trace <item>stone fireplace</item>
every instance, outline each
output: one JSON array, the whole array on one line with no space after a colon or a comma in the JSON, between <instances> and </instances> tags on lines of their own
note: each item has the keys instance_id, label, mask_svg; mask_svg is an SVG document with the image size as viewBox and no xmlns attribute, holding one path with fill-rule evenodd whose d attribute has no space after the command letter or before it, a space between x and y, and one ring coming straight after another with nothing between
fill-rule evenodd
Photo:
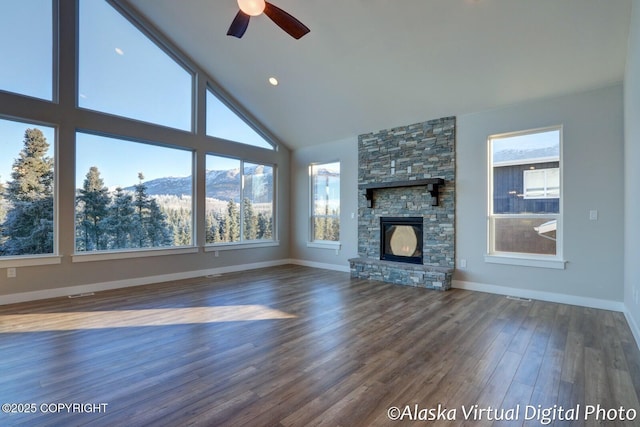
<instances>
[{"instance_id":1,"label":"stone fireplace","mask_svg":"<svg viewBox=\"0 0 640 427\"><path fill-rule=\"evenodd\" d=\"M350 260L351 277L372 279L393 283L443 290L450 289L455 257L455 117L448 117L358 136L359 161L358 168L358 182L360 195L358 203L358 257Z\"/></svg>"}]
</instances>

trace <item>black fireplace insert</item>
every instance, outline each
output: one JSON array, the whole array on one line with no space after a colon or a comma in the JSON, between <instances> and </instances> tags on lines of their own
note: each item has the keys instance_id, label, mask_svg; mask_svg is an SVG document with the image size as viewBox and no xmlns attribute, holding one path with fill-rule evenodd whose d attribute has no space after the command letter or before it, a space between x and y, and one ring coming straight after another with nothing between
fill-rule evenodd
<instances>
[{"instance_id":1,"label":"black fireplace insert","mask_svg":"<svg viewBox=\"0 0 640 427\"><path fill-rule=\"evenodd\" d=\"M380 241L380 259L383 260L419 264L423 263L423 217L380 217L380 228L381 232Z\"/></svg>"}]
</instances>

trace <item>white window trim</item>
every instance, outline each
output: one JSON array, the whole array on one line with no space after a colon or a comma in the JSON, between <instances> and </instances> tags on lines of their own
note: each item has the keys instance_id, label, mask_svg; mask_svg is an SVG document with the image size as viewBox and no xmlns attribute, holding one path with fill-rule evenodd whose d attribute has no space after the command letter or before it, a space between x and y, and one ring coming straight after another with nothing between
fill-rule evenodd
<instances>
[{"instance_id":1,"label":"white window trim","mask_svg":"<svg viewBox=\"0 0 640 427\"><path fill-rule=\"evenodd\" d=\"M314 240L316 241L311 241L307 242L307 247L312 248L324 249L335 250L340 250L342 245L340 241L332 241L318 240Z\"/></svg>"},{"instance_id":2,"label":"white window trim","mask_svg":"<svg viewBox=\"0 0 640 427\"><path fill-rule=\"evenodd\" d=\"M81 262L87 262L136 258L171 255L189 254L199 252L199 247L158 247L156 248L126 249L119 250L97 251L92 251L72 254L72 262L76 263Z\"/></svg>"},{"instance_id":3,"label":"white window trim","mask_svg":"<svg viewBox=\"0 0 640 427\"><path fill-rule=\"evenodd\" d=\"M204 248L204 252L212 252L232 250L249 249L255 248L274 247L279 246L280 242L277 240L268 240L260 241L252 240L254 241L236 242L231 242L211 244L207 244Z\"/></svg>"},{"instance_id":4,"label":"white window trim","mask_svg":"<svg viewBox=\"0 0 640 427\"><path fill-rule=\"evenodd\" d=\"M496 252L492 254L486 254L484 257L486 263L510 265L552 269L565 269L567 261L560 259L556 259L556 257L544 258L542 256L538 257L528 254L521 254Z\"/></svg>"},{"instance_id":5,"label":"white window trim","mask_svg":"<svg viewBox=\"0 0 640 427\"><path fill-rule=\"evenodd\" d=\"M23 255L19 256L3 257L0 260L0 268L20 267L35 266L50 265L61 264L62 256L58 255L47 254L43 255Z\"/></svg>"},{"instance_id":6,"label":"white window trim","mask_svg":"<svg viewBox=\"0 0 640 427\"><path fill-rule=\"evenodd\" d=\"M486 263L533 267L553 269L565 269L567 261L563 257L563 233L564 229L563 222L563 158L562 154L563 140L563 125L553 126L503 134L490 135L487 140L487 159L488 171L487 176L488 180L487 185L488 210L486 230L487 252L484 257ZM559 146L560 158L556 160L559 162L560 178L559 176L560 186L559 209L558 214L529 215L519 214L493 214L493 173L494 165L492 159L492 140L502 138L550 131L559 130ZM497 217L508 218L543 217L553 217L557 220L556 255L540 255L536 254L496 251L493 236L492 219Z\"/></svg>"}]
</instances>

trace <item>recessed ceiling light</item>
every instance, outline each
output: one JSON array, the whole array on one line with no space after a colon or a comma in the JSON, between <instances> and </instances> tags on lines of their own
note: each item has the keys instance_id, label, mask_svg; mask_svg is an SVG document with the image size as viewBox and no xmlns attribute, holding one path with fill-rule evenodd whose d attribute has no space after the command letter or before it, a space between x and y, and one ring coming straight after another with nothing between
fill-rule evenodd
<instances>
[{"instance_id":1,"label":"recessed ceiling light","mask_svg":"<svg viewBox=\"0 0 640 427\"><path fill-rule=\"evenodd\" d=\"M115 52L119 55L124 55L124 51L120 48L116 47L115 50Z\"/></svg>"},{"instance_id":2,"label":"recessed ceiling light","mask_svg":"<svg viewBox=\"0 0 640 427\"><path fill-rule=\"evenodd\" d=\"M270 77L268 80L271 85L276 86L279 84L278 80L274 77Z\"/></svg>"}]
</instances>

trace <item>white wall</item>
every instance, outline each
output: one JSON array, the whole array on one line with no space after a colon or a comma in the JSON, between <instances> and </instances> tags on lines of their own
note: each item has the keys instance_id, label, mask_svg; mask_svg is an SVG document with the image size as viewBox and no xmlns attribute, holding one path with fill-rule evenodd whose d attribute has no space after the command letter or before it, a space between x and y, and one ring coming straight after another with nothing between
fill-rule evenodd
<instances>
[{"instance_id":1,"label":"white wall","mask_svg":"<svg viewBox=\"0 0 640 427\"><path fill-rule=\"evenodd\" d=\"M456 248L457 259L466 259L467 267L463 270L458 268L454 277L454 286L617 310L623 309L624 288L623 261L624 234L623 87L619 84L595 90L519 104L499 109L458 116L456 148L457 163ZM564 258L567 262L565 270L513 266L485 263L487 202L487 136L494 134L545 127L563 124L564 210ZM292 153L291 166L292 215L291 258L341 268L347 267L347 259L357 254L357 220L350 220L350 212L357 212L357 158L357 137L297 150ZM341 160L342 250L337 255L331 250L307 248L309 198L308 163ZM599 220L589 221L589 210L598 210ZM640 271L636 270L632 280L637 281Z\"/></svg>"},{"instance_id":2,"label":"white wall","mask_svg":"<svg viewBox=\"0 0 640 427\"><path fill-rule=\"evenodd\" d=\"M292 152L291 159L291 199L292 203L291 226L291 258L308 265L323 266L339 270L348 271L349 266L348 259L357 256L357 197L365 197L357 193L357 180L358 168L357 137L353 137L320 145L303 148ZM340 161L341 165L341 183L340 187L341 199L340 232L341 249L337 252L332 249L306 247L309 240L309 217L310 195L308 166L312 163L323 163Z\"/></svg>"},{"instance_id":3,"label":"white wall","mask_svg":"<svg viewBox=\"0 0 640 427\"><path fill-rule=\"evenodd\" d=\"M515 105L500 109L458 116L457 151L457 259L467 259L467 269L457 271L454 277L459 287L478 288L517 295L599 307L621 308L623 297L623 107L623 90L621 84L601 89ZM564 258L567 262L565 270L556 270L485 263L487 218L487 139L489 135L544 127L563 124ZM599 210L598 221L589 221L589 210Z\"/></svg>"},{"instance_id":4,"label":"white wall","mask_svg":"<svg viewBox=\"0 0 640 427\"><path fill-rule=\"evenodd\" d=\"M636 336L636 341L640 344L640 227L640 83L640 0L634 0L631 21L624 89L625 131L625 273L624 301L628 319Z\"/></svg>"}]
</instances>

